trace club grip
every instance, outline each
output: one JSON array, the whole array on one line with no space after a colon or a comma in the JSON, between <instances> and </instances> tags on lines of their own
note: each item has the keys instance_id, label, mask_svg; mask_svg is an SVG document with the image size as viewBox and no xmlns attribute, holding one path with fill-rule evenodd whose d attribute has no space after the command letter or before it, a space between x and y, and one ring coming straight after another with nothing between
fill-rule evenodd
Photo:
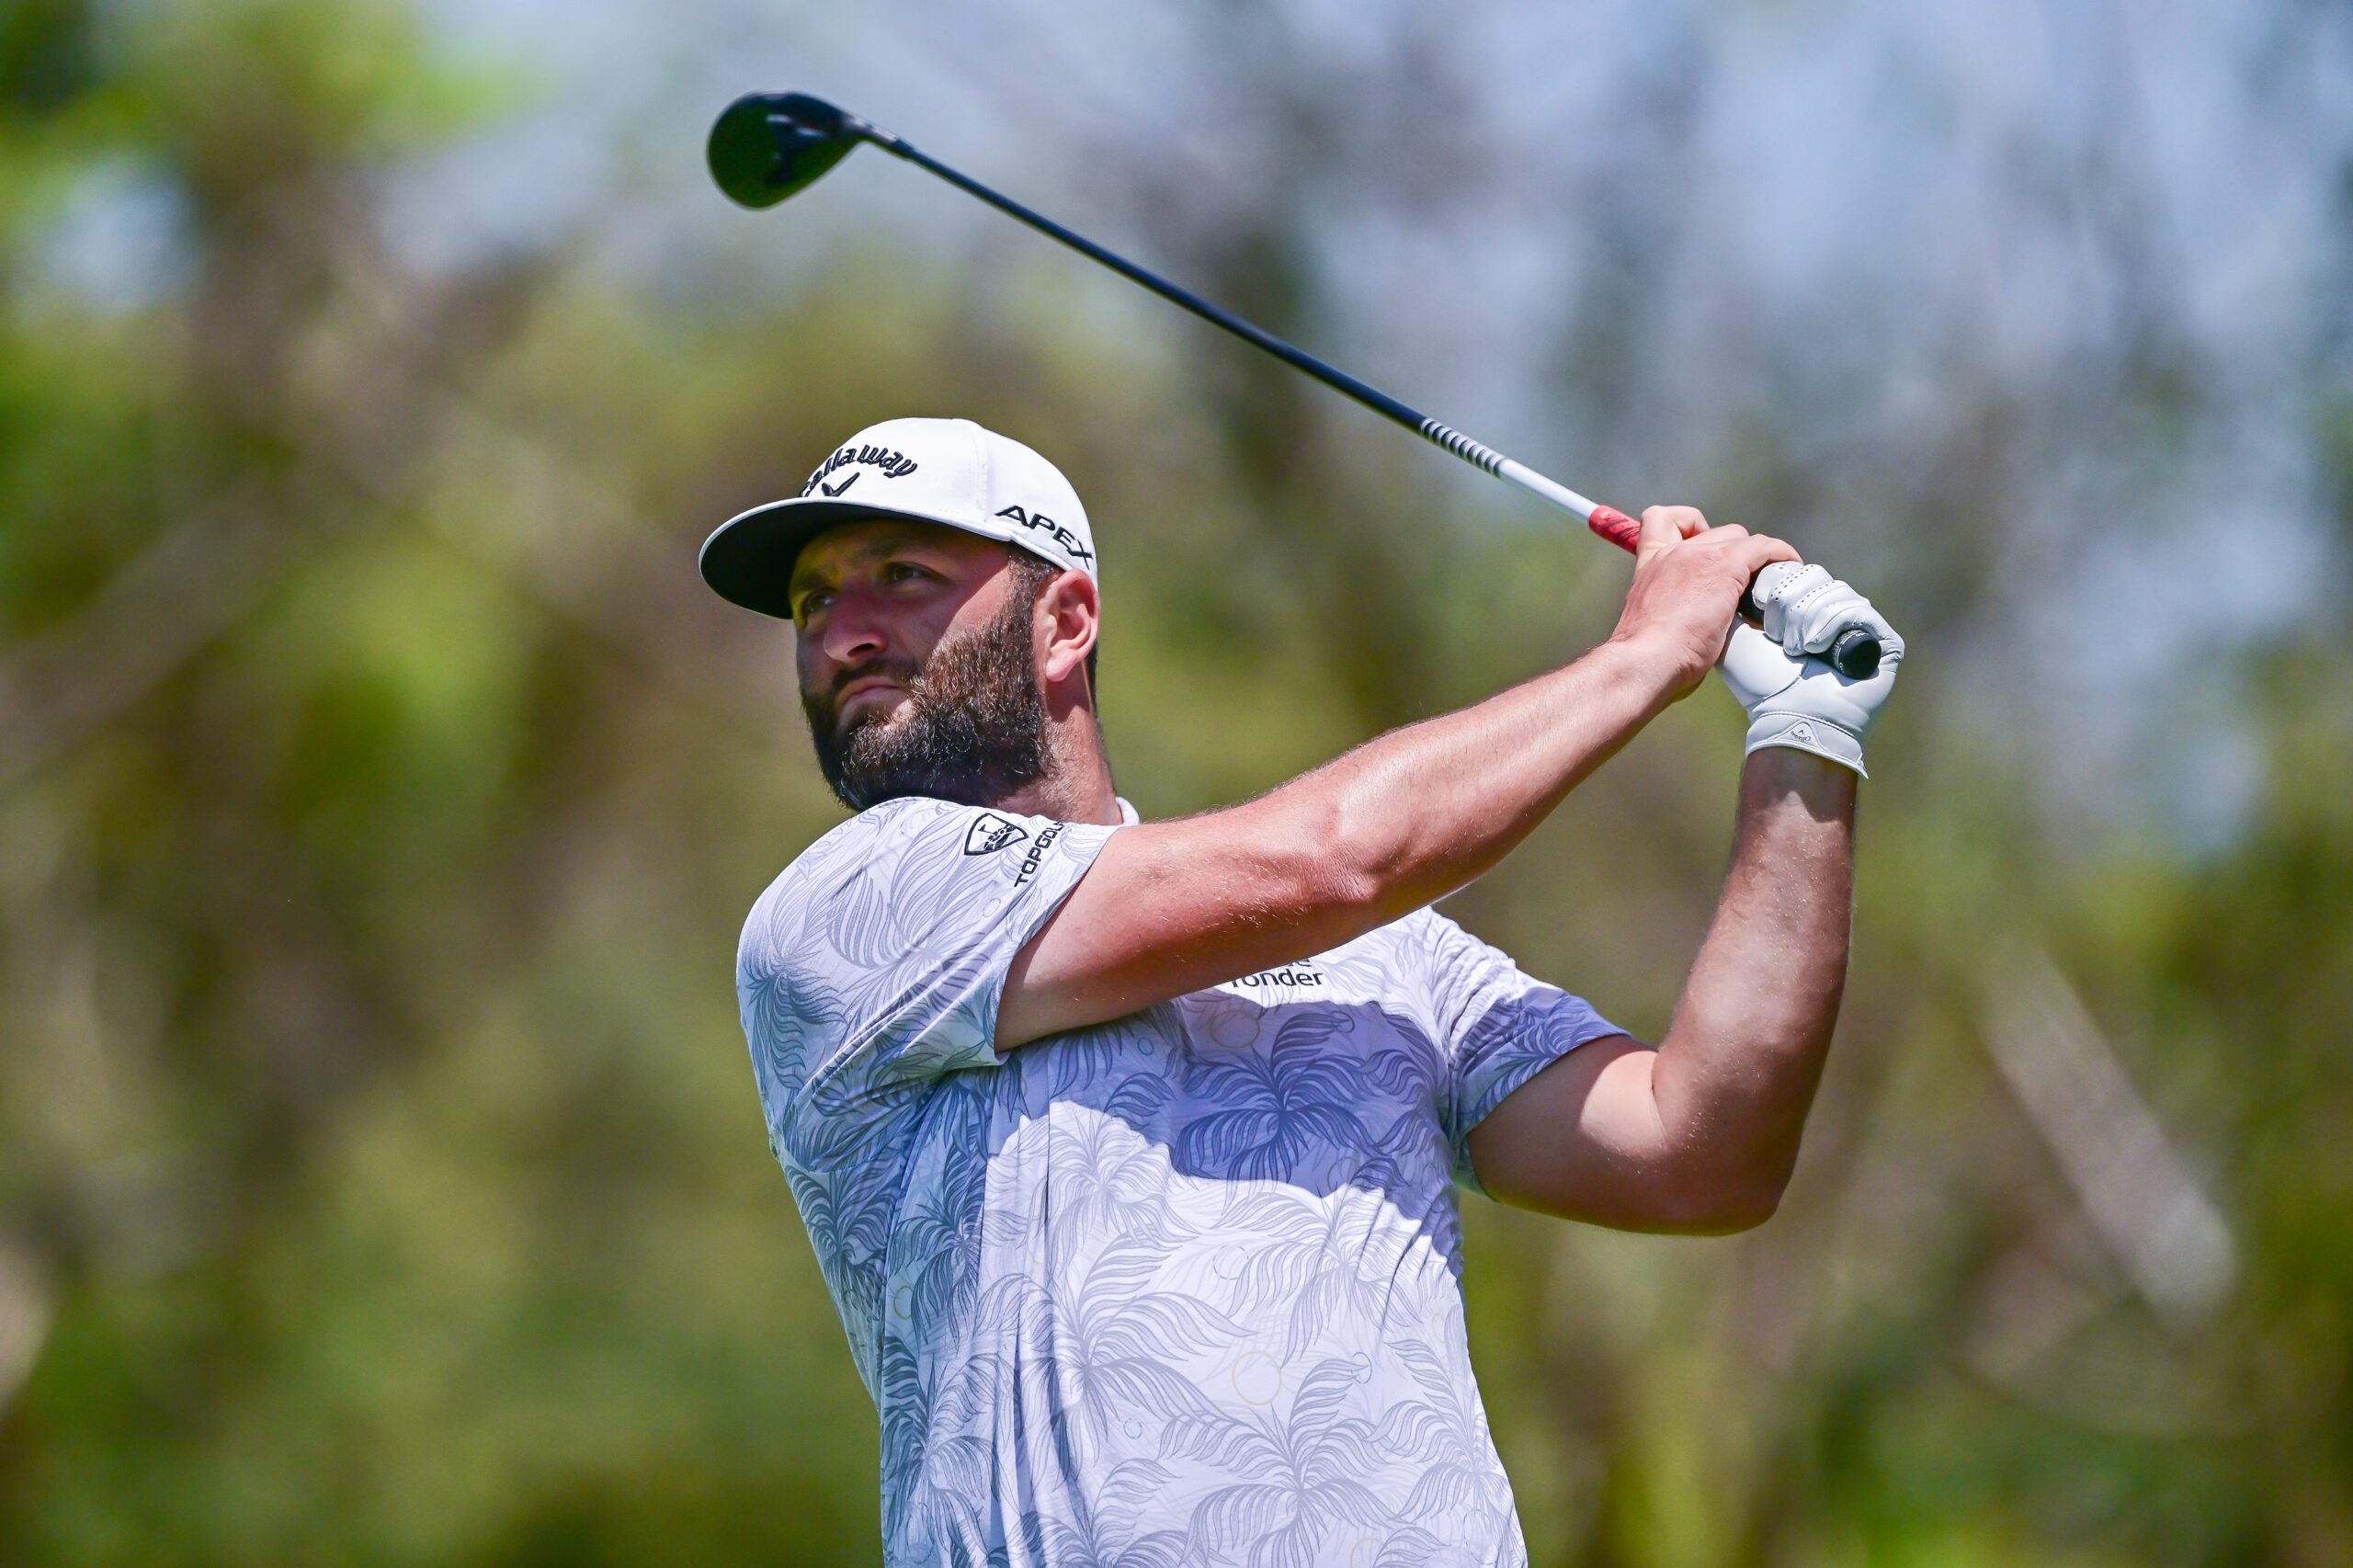
<instances>
[{"instance_id":1,"label":"club grip","mask_svg":"<svg viewBox=\"0 0 2353 1568\"><path fill-rule=\"evenodd\" d=\"M1598 536L1631 553L1637 551L1639 538L1639 526L1634 518L1607 505L1597 505L1587 519L1589 528Z\"/></svg>"},{"instance_id":2,"label":"club grip","mask_svg":"<svg viewBox=\"0 0 2353 1568\"><path fill-rule=\"evenodd\" d=\"M1879 639L1865 627L1850 627L1840 633L1823 657L1842 675L1852 680L1868 679L1877 672L1883 647ZM1588 527L1598 536L1631 553L1638 548L1639 526L1633 517L1605 505L1595 506L1588 518ZM1745 591L1737 613L1752 623L1761 623L1761 615L1749 592Z\"/></svg>"}]
</instances>

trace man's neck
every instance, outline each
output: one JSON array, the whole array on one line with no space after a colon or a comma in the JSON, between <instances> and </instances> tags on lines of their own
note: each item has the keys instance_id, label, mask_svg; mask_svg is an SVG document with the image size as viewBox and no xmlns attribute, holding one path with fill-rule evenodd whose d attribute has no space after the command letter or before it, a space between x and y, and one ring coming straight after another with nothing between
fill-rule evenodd
<instances>
[{"instance_id":1,"label":"man's neck","mask_svg":"<svg viewBox=\"0 0 2353 1568\"><path fill-rule=\"evenodd\" d=\"M1042 778L993 803L1000 810L1066 822L1116 825L1122 822L1111 772L1091 712L1079 709L1051 719L1047 742L1048 768Z\"/></svg>"}]
</instances>

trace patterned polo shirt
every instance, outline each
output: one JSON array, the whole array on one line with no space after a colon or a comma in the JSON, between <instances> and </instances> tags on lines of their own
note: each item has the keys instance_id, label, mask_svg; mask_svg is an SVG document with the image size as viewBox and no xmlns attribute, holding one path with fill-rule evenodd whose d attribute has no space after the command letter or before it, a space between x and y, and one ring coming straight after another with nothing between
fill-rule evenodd
<instances>
[{"instance_id":1,"label":"patterned polo shirt","mask_svg":"<svg viewBox=\"0 0 2353 1568\"><path fill-rule=\"evenodd\" d=\"M1472 1372L1463 1314L1457 1187L1475 1187L1467 1136L1506 1096L1570 1049L1617 1030L1579 997L1539 982L1432 910L1423 910L1323 954L998 1054L992 1040L1006 967L1119 830L908 798L862 812L811 846L759 898L742 934L737 992L769 1132L880 1417L886 1558L894 1564L1483 1564L1524 1562L1521 1534Z\"/></svg>"}]
</instances>

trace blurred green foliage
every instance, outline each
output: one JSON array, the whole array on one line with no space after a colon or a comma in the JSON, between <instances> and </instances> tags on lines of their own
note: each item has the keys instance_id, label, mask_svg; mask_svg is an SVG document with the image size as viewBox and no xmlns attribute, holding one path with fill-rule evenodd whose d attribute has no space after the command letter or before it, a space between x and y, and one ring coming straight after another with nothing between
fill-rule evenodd
<instances>
[{"instance_id":1,"label":"blurred green foliage","mask_svg":"<svg viewBox=\"0 0 2353 1568\"><path fill-rule=\"evenodd\" d=\"M1265 367L1143 354L1053 307L1058 271L986 290L879 239L786 288L718 275L699 295L634 283L562 245L423 273L385 244L384 178L398 156L500 112L505 77L452 69L398 6L265 0L111 10L85 0L18 0L0 23L0 1562L35 1563L863 1562L876 1555L874 1421L762 1133L729 984L737 921L767 877L837 817L806 757L782 634L709 598L691 569L699 534L874 417L969 412L1052 453L1087 497L1108 555L1108 720L1123 789L1156 815L1263 789L1370 733L1571 656L1608 627L1618 563ZM2264 786L2241 831L2194 855L2149 832L2055 826L2025 754L1930 636L1874 750L1855 973L1840 1044L1790 1204L1763 1232L1722 1243L1615 1237L1471 1205L1472 1341L1538 1561L1605 1564L2328 1564L2353 1561L2353 1089L2346 1020L2353 1012L2353 665L2341 607L2292 640L2236 653ZM1464 921L1634 1026L1659 1028L1712 899L1736 764L1730 705L1702 696L1667 717L1457 910ZM2187 1304L2150 1292L2167 1260L2090 1211L2083 1152L2023 1110L1987 1045L2018 953L2051 955L2228 1227L2227 1278ZM1908 629L1964 623L2001 540L1936 477L1870 496L1885 530L1868 541ZM152 295L96 301L57 278L43 248L94 180L165 214L172 250ZM1807 505L1766 431L1692 487L1748 517ZM1221 293L1284 319L1279 236L1233 249ZM2314 410L2313 438L2353 520L2353 402Z\"/></svg>"}]
</instances>

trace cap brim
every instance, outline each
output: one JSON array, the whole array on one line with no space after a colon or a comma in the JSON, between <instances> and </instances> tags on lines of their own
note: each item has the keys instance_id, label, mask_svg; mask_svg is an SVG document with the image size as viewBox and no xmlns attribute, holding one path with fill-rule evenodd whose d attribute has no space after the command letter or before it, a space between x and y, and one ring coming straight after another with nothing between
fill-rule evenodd
<instances>
[{"instance_id":1,"label":"cap brim","mask_svg":"<svg viewBox=\"0 0 2353 1568\"><path fill-rule=\"evenodd\" d=\"M813 496L778 500L745 511L722 524L703 543L698 559L700 574L713 591L736 605L779 619L790 619L790 577L801 549L817 534L841 524L881 517L904 517L977 533L969 525L907 509Z\"/></svg>"}]
</instances>

